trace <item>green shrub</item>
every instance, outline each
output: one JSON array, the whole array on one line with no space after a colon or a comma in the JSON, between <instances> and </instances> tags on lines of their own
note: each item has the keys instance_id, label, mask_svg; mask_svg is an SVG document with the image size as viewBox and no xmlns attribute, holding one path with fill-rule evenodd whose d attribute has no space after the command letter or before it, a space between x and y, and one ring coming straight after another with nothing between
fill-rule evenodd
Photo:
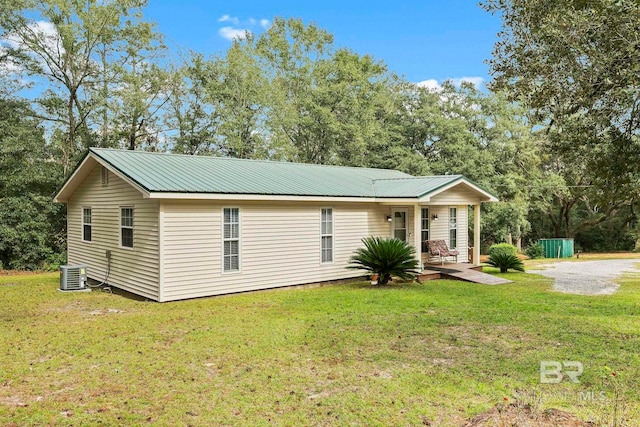
<instances>
[{"instance_id":1,"label":"green shrub","mask_svg":"<svg viewBox=\"0 0 640 427\"><path fill-rule=\"evenodd\" d=\"M405 280L410 280L415 278L415 274L420 273L416 270L419 265L414 248L406 242L398 239L385 239L378 237L367 237L362 239L365 246L364 248L358 248L350 259L351 264L346 268L366 270L371 274L379 276L378 283L383 286L390 281L393 275Z\"/></svg>"},{"instance_id":2,"label":"green shrub","mask_svg":"<svg viewBox=\"0 0 640 427\"><path fill-rule=\"evenodd\" d=\"M497 244L493 244L489 249L489 253L488 251L489 256L491 256L500 253L509 254L515 256L517 256L517 248L513 245L506 243L501 243Z\"/></svg>"},{"instance_id":3,"label":"green shrub","mask_svg":"<svg viewBox=\"0 0 640 427\"><path fill-rule=\"evenodd\" d=\"M47 271L51 272L59 270L60 266L66 264L67 260L66 253L55 253L48 256L42 267L43 271Z\"/></svg>"},{"instance_id":4,"label":"green shrub","mask_svg":"<svg viewBox=\"0 0 640 427\"><path fill-rule=\"evenodd\" d=\"M515 255L507 253L502 252L498 252L490 255L488 262L489 265L494 267L499 268L501 273L506 273L510 269L524 272L524 265L522 261Z\"/></svg>"},{"instance_id":5,"label":"green shrub","mask_svg":"<svg viewBox=\"0 0 640 427\"><path fill-rule=\"evenodd\" d=\"M545 256L544 247L539 243L534 243L527 247L526 251L525 252L528 257L532 259L544 258Z\"/></svg>"}]
</instances>

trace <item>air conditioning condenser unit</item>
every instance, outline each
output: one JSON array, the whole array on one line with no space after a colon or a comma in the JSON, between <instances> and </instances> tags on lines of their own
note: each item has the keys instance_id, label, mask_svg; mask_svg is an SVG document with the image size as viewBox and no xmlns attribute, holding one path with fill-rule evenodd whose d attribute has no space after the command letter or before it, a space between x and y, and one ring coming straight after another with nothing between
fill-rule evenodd
<instances>
[{"instance_id":1,"label":"air conditioning condenser unit","mask_svg":"<svg viewBox=\"0 0 640 427\"><path fill-rule=\"evenodd\" d=\"M77 290L83 290L87 288L87 265L65 265L60 267L60 290L66 291Z\"/></svg>"}]
</instances>

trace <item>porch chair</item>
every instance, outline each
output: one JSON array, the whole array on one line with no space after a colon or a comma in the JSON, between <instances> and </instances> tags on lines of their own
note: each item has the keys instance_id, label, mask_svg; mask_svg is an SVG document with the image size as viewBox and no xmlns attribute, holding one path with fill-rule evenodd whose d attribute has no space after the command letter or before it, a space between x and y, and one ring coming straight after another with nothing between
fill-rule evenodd
<instances>
[{"instance_id":1,"label":"porch chair","mask_svg":"<svg viewBox=\"0 0 640 427\"><path fill-rule=\"evenodd\" d=\"M428 240L424 243L426 243L428 257L427 258L427 263L432 262L435 260L444 266L447 257L453 257L455 262L457 263L457 257L460 253L456 250L450 250L446 244L445 240Z\"/></svg>"}]
</instances>

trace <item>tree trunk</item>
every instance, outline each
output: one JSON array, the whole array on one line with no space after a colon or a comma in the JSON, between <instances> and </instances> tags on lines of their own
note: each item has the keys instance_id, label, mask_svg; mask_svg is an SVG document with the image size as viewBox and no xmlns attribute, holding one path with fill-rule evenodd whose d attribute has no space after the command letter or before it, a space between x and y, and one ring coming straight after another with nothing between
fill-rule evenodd
<instances>
[{"instance_id":1,"label":"tree trunk","mask_svg":"<svg viewBox=\"0 0 640 427\"><path fill-rule=\"evenodd\" d=\"M102 127L102 146L105 147L107 146L108 131L108 94L107 71L106 46L103 46L101 53L102 64L103 70L103 82L102 93L104 105L103 106L102 118L103 122Z\"/></svg>"},{"instance_id":2,"label":"tree trunk","mask_svg":"<svg viewBox=\"0 0 640 427\"><path fill-rule=\"evenodd\" d=\"M73 154L75 147L75 140L76 122L73 108L74 104L74 100L75 92L72 91L69 97L67 108L68 120L69 125L67 139L67 146L62 148L63 154L63 160L64 176L66 176L70 168L70 164Z\"/></svg>"}]
</instances>

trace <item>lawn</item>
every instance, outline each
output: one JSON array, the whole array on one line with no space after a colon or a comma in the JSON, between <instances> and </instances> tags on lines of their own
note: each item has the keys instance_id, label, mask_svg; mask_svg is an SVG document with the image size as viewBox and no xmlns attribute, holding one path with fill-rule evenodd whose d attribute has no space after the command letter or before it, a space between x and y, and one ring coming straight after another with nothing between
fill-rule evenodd
<instances>
[{"instance_id":1,"label":"lawn","mask_svg":"<svg viewBox=\"0 0 640 427\"><path fill-rule=\"evenodd\" d=\"M507 402L529 403L535 412L557 407L603 425L613 425L614 411L618 426L640 424L640 279L627 277L616 295L592 297L552 293L549 280L532 274L508 273L514 284L494 287L453 281L433 281L420 284L395 284L378 288L362 283L307 289L267 291L162 304L142 301L104 292L66 293L57 292L58 274L0 276L0 424L5 425L441 425L461 425L469 418ZM585 367L579 383L539 384L539 364L546 360L581 362Z\"/></svg>"}]
</instances>

